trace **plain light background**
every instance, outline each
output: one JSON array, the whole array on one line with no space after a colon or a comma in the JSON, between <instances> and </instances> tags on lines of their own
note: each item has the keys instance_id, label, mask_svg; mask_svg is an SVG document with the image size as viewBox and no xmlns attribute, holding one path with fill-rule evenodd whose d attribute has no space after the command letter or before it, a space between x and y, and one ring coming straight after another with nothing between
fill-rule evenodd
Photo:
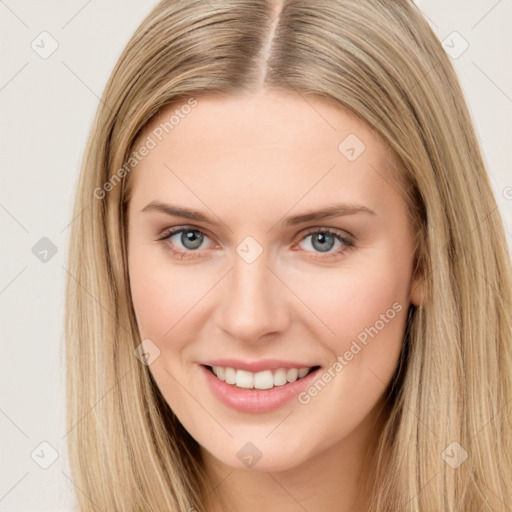
<instances>
[{"instance_id":1,"label":"plain light background","mask_svg":"<svg viewBox=\"0 0 512 512\"><path fill-rule=\"evenodd\" d=\"M0 313L2 332L0 366L0 508L3 512L36 511L72 511L75 492L80 493L71 480L67 461L64 396L63 335L64 289L73 198L86 139L104 86L124 46L144 17L157 4L156 0L57 0L42 2L34 0L0 0L0 99L1 117L0 226L2 240L0 254ZM512 91L511 40L512 0L417 0L417 4L450 54L464 90L483 150L500 211L505 221L509 243L512 248L512 176L510 154L512 143ZM54 252L40 253L50 239ZM51 43L59 47L44 59L40 53L51 50Z\"/></svg>"}]
</instances>

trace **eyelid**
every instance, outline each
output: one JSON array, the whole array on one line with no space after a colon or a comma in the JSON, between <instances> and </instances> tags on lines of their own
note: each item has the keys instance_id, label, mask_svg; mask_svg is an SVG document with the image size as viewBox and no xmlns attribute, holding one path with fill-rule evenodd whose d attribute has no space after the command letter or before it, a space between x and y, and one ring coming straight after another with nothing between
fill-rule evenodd
<instances>
[{"instance_id":1,"label":"eyelid","mask_svg":"<svg viewBox=\"0 0 512 512\"><path fill-rule=\"evenodd\" d=\"M197 231L205 235L213 241L214 237L210 236L209 232L203 228L191 225L180 225L164 229L160 234L158 240L164 240L182 231Z\"/></svg>"},{"instance_id":2,"label":"eyelid","mask_svg":"<svg viewBox=\"0 0 512 512\"><path fill-rule=\"evenodd\" d=\"M332 234L340 236L340 237L351 241L355 243L356 239L352 234L345 230L339 228L321 227L316 226L311 228L306 228L306 232L301 235L302 236L301 241L304 237L313 233L324 232L332 233Z\"/></svg>"}]
</instances>

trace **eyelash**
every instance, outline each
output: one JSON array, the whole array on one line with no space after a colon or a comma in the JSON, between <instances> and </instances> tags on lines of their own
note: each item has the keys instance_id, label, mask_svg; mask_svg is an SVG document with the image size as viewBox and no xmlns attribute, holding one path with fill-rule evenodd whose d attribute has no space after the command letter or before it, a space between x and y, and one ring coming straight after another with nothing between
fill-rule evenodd
<instances>
[{"instance_id":1,"label":"eyelash","mask_svg":"<svg viewBox=\"0 0 512 512\"><path fill-rule=\"evenodd\" d=\"M319 233L333 236L333 237L344 244L344 248L335 252L326 252L325 255L330 256L339 257L344 255L348 251L354 248L356 245L355 239L342 234L335 229L309 228L300 241L304 240L310 235ZM208 235L201 230L191 226L181 226L164 231L163 235L156 240L165 242L178 233L190 231L195 231L209 238ZM202 257L199 253L199 250L181 250L177 249L171 245L169 245L169 249L173 255L182 259ZM324 257L306 256L309 259L327 259ZM320 251L315 254L322 254Z\"/></svg>"}]
</instances>

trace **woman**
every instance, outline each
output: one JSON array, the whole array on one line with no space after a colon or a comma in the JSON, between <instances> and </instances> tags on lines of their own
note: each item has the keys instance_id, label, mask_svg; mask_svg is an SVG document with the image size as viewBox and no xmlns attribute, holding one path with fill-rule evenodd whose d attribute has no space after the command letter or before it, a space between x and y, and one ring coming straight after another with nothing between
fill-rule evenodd
<instances>
[{"instance_id":1,"label":"woman","mask_svg":"<svg viewBox=\"0 0 512 512\"><path fill-rule=\"evenodd\" d=\"M89 140L78 187L70 252L67 308L68 417L70 458L81 510L218 510L455 511L506 510L512 506L511 467L511 272L504 231L461 89L447 55L413 4L407 0L335 1L163 0L143 21L121 56L106 87Z\"/></svg>"}]
</instances>

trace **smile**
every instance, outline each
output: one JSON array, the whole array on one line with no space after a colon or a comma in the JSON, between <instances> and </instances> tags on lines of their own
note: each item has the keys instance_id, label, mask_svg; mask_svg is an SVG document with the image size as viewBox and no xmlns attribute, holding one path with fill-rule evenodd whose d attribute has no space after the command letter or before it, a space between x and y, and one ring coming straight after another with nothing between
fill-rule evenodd
<instances>
[{"instance_id":1,"label":"smile","mask_svg":"<svg viewBox=\"0 0 512 512\"><path fill-rule=\"evenodd\" d=\"M245 413L268 413L279 409L296 398L302 392L310 386L321 370L321 366L285 368L280 367L253 372L228 366L198 364L203 381L216 399L230 408Z\"/></svg>"},{"instance_id":2,"label":"smile","mask_svg":"<svg viewBox=\"0 0 512 512\"><path fill-rule=\"evenodd\" d=\"M294 382L306 376L313 370L319 367L287 368L269 369L257 372L253 372L229 367L215 366L207 366L208 369L220 380L239 388L264 390Z\"/></svg>"}]
</instances>

